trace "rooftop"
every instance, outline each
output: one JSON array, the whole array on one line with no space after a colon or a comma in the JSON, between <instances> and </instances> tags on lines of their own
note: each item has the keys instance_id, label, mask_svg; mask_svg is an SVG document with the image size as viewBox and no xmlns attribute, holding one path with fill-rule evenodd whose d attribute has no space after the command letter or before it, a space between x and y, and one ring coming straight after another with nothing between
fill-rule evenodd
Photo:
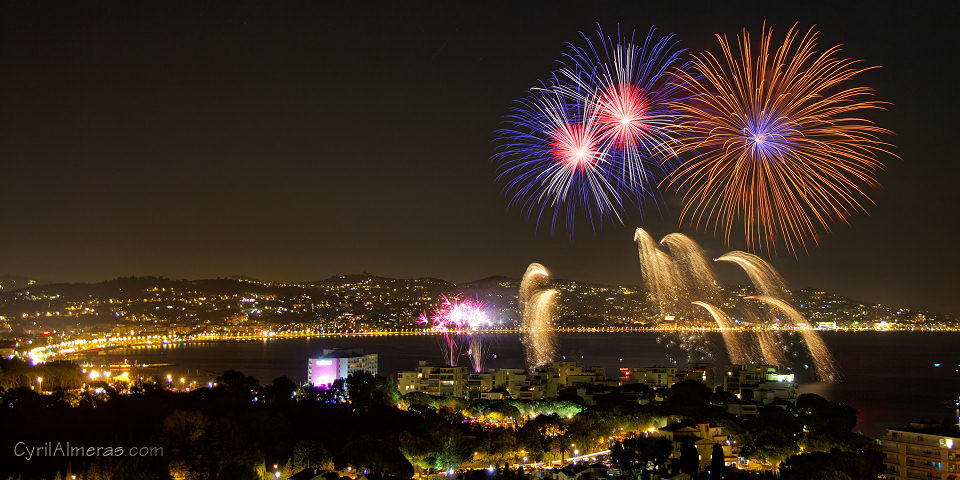
<instances>
[{"instance_id":1,"label":"rooftop","mask_svg":"<svg viewBox=\"0 0 960 480\"><path fill-rule=\"evenodd\" d=\"M897 427L890 427L889 430L892 431L933 435L956 438L960 438L960 427L956 424L952 424L922 420L917 420L909 423L907 426Z\"/></svg>"}]
</instances>

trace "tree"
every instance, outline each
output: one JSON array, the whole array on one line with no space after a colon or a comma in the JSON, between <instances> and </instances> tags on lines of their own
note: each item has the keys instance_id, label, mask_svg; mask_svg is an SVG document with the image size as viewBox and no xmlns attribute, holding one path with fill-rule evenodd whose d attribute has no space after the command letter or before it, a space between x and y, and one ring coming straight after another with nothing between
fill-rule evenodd
<instances>
[{"instance_id":1,"label":"tree","mask_svg":"<svg viewBox=\"0 0 960 480\"><path fill-rule=\"evenodd\" d=\"M297 390L297 386L295 382L286 376L282 376L273 380L271 385L264 387L260 395L264 402L270 404L284 404L293 401L293 393Z\"/></svg>"},{"instance_id":2,"label":"tree","mask_svg":"<svg viewBox=\"0 0 960 480\"><path fill-rule=\"evenodd\" d=\"M517 422L521 415L521 411L507 401L498 401L490 404L483 412L484 415L499 422L508 421Z\"/></svg>"},{"instance_id":3,"label":"tree","mask_svg":"<svg viewBox=\"0 0 960 480\"><path fill-rule=\"evenodd\" d=\"M173 410L163 421L163 431L166 442L170 447L173 455L192 455L198 442L209 426L210 422L200 411Z\"/></svg>"},{"instance_id":4,"label":"tree","mask_svg":"<svg viewBox=\"0 0 960 480\"><path fill-rule=\"evenodd\" d=\"M840 480L872 480L878 477L882 464L882 453L876 448L875 450L851 453L835 450L831 452L818 452L794 456L789 458L780 465L781 479L786 480L808 480L817 479Z\"/></svg>"},{"instance_id":5,"label":"tree","mask_svg":"<svg viewBox=\"0 0 960 480\"><path fill-rule=\"evenodd\" d=\"M715 443L712 448L711 463L709 468L710 480L722 480L724 477L726 472L726 468L724 460L724 454L722 446L718 443Z\"/></svg>"},{"instance_id":6,"label":"tree","mask_svg":"<svg viewBox=\"0 0 960 480\"><path fill-rule=\"evenodd\" d=\"M668 389L667 394L666 403L679 406L697 406L706 404L713 393L708 387L699 381L691 380L685 380L675 384Z\"/></svg>"},{"instance_id":7,"label":"tree","mask_svg":"<svg viewBox=\"0 0 960 480\"><path fill-rule=\"evenodd\" d=\"M781 479L786 480L853 480L850 475L837 468L833 461L832 454L821 452L794 456L781 463L780 467Z\"/></svg>"},{"instance_id":8,"label":"tree","mask_svg":"<svg viewBox=\"0 0 960 480\"><path fill-rule=\"evenodd\" d=\"M294 471L299 471L307 468L317 470L332 470L333 466L332 455L320 443L307 440L300 440L294 446L290 461L291 466Z\"/></svg>"},{"instance_id":9,"label":"tree","mask_svg":"<svg viewBox=\"0 0 960 480\"><path fill-rule=\"evenodd\" d=\"M376 376L364 371L353 372L348 376L345 383L347 395L351 403L361 407L382 406L394 406L398 404L399 394L395 379L391 377Z\"/></svg>"},{"instance_id":10,"label":"tree","mask_svg":"<svg viewBox=\"0 0 960 480\"><path fill-rule=\"evenodd\" d=\"M437 399L434 397L425 393L419 392L411 392L401 396L398 402L403 409L409 409L412 407L422 410L426 408L432 409L436 409L437 403Z\"/></svg>"},{"instance_id":11,"label":"tree","mask_svg":"<svg viewBox=\"0 0 960 480\"><path fill-rule=\"evenodd\" d=\"M235 370L228 370L216 378L217 390L227 393L229 397L231 397L236 400L249 402L260 386L258 380L251 376L247 376L240 372Z\"/></svg>"},{"instance_id":12,"label":"tree","mask_svg":"<svg viewBox=\"0 0 960 480\"><path fill-rule=\"evenodd\" d=\"M830 408L827 421L829 430L835 433L842 433L851 431L857 425L859 411L851 406L841 403L833 403Z\"/></svg>"},{"instance_id":13,"label":"tree","mask_svg":"<svg viewBox=\"0 0 960 480\"><path fill-rule=\"evenodd\" d=\"M238 422L227 418L220 418L212 422L202 437L199 445L202 451L195 457L198 461L198 471L207 473L207 477L222 479L257 479L256 466L263 464L263 458L256 446L247 436Z\"/></svg>"},{"instance_id":14,"label":"tree","mask_svg":"<svg viewBox=\"0 0 960 480\"><path fill-rule=\"evenodd\" d=\"M440 427L414 433L404 431L400 436L400 450L412 464L422 469L438 470L455 469L459 468L462 463L471 457L472 451L463 436L462 432L452 427Z\"/></svg>"},{"instance_id":15,"label":"tree","mask_svg":"<svg viewBox=\"0 0 960 480\"><path fill-rule=\"evenodd\" d=\"M803 424L798 418L781 408L774 406L768 406L761 410L756 420L749 422L746 426L747 432L741 438L743 455L771 465L775 465L789 457L798 453L797 443L802 432Z\"/></svg>"},{"instance_id":16,"label":"tree","mask_svg":"<svg viewBox=\"0 0 960 480\"><path fill-rule=\"evenodd\" d=\"M652 465L654 470L660 470L664 468L673 448L672 444L668 439L660 437L635 436L616 443L611 447L611 458L618 467L623 470L631 470L635 469L646 470Z\"/></svg>"},{"instance_id":17,"label":"tree","mask_svg":"<svg viewBox=\"0 0 960 480\"><path fill-rule=\"evenodd\" d=\"M697 450L693 439L688 438L683 440L679 456L678 466L681 472L691 475L695 475L699 470L699 454Z\"/></svg>"},{"instance_id":18,"label":"tree","mask_svg":"<svg viewBox=\"0 0 960 480\"><path fill-rule=\"evenodd\" d=\"M371 473L377 473L407 480L413 476L414 470L412 465L396 446L370 436L360 436L348 443L341 453L339 463L351 465L358 470L366 469Z\"/></svg>"},{"instance_id":19,"label":"tree","mask_svg":"<svg viewBox=\"0 0 960 480\"><path fill-rule=\"evenodd\" d=\"M796 404L801 420L810 432L824 432L830 434L842 434L851 431L856 425L859 412L854 408L842 403L831 403L819 395L813 394L803 394L798 397Z\"/></svg>"}]
</instances>

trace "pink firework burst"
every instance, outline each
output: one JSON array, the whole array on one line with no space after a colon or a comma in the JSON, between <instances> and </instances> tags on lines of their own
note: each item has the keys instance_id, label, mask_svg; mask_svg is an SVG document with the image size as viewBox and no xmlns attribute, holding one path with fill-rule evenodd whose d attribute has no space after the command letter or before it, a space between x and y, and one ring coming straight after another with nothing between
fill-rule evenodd
<instances>
[{"instance_id":1,"label":"pink firework burst","mask_svg":"<svg viewBox=\"0 0 960 480\"><path fill-rule=\"evenodd\" d=\"M551 134L552 144L552 153L559 163L572 172L581 171L589 167L598 160L601 154L598 148L598 141L595 129L590 125L571 123L560 124Z\"/></svg>"},{"instance_id":2,"label":"pink firework burst","mask_svg":"<svg viewBox=\"0 0 960 480\"><path fill-rule=\"evenodd\" d=\"M461 300L456 297L441 296L441 304L429 313L423 312L419 318L420 323L431 324L429 330L439 333L442 339L441 348L446 363L455 367L467 340L466 335L470 336L470 354L475 368L479 371L482 367L483 348L478 330L492 325L483 305L479 300Z\"/></svg>"},{"instance_id":3,"label":"pink firework burst","mask_svg":"<svg viewBox=\"0 0 960 480\"><path fill-rule=\"evenodd\" d=\"M595 110L598 127L604 141L609 141L612 146L621 152L637 148L640 140L647 137L651 128L649 122L650 102L644 93L642 89L631 83L621 83L611 86L598 94L593 106Z\"/></svg>"}]
</instances>

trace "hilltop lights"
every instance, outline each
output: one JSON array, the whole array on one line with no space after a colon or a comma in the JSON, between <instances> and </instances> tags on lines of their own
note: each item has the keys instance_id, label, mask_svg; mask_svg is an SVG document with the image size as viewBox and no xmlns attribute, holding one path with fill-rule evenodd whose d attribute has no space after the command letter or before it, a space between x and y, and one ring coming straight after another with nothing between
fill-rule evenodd
<instances>
[{"instance_id":1,"label":"hilltop lights","mask_svg":"<svg viewBox=\"0 0 960 480\"><path fill-rule=\"evenodd\" d=\"M185 344L199 342L364 336L405 336L436 335L428 326L416 324L416 315L434 302L444 290L423 290L421 282L410 280L408 286L381 286L371 279L334 287L317 287L332 296L332 300L309 299L302 295L212 295L198 291L189 299L178 293L176 298L119 299L94 297L76 301L57 299L59 309L85 315L100 313L116 323L118 334L66 329L39 340L26 340L17 345L16 355L35 366L71 355L79 355L124 348L143 350L178 348ZM663 332L692 334L710 332L771 333L761 338L769 353L778 353L777 338L788 332L803 332L805 328L788 321L773 321L768 318L769 306L752 307L762 314L744 318L729 309L751 293L708 282L701 286L716 291L718 297L703 301L725 311L731 318L731 325L721 327L697 310L700 321L690 321L689 317L675 316L675 322L658 322L643 303L650 301L650 296L631 287L587 285L574 281L557 281L554 286L558 312L578 307L582 316L604 318L607 323L594 326L552 325L542 331L565 332ZM791 291L801 314L816 321L810 327L835 331L958 331L956 322L900 308L849 301L819 290ZM507 333L524 333L524 328L491 307L489 322L456 331L464 338ZM199 325L179 311L183 302L191 304L198 310L216 315L221 312L222 321ZM298 319L291 323L266 326L262 321L269 312L309 314L311 319ZM129 311L144 302L166 313L165 301L176 305L169 314L132 315ZM264 313L235 315L245 305L249 306L251 296L257 299L257 307ZM690 310L700 308L681 301L683 296L665 295L665 300ZM488 349L477 348L469 360L482 360ZM355 300L372 311L365 313L352 310ZM517 283L502 281L497 288L513 289ZM677 245L682 238L668 235L664 240ZM379 312L378 308L386 305L399 311ZM476 301L499 302L487 296ZM130 321L138 323L135 328L125 323ZM284 289L287 284L269 284ZM405 282L385 278L384 282ZM666 245L671 253L674 246Z\"/></svg>"}]
</instances>

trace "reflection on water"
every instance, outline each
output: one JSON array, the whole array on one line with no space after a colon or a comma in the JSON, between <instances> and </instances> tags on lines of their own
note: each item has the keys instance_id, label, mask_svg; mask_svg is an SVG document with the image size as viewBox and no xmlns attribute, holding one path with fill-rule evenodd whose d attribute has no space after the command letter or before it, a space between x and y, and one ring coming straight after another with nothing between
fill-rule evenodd
<instances>
[{"instance_id":1,"label":"reflection on water","mask_svg":"<svg viewBox=\"0 0 960 480\"><path fill-rule=\"evenodd\" d=\"M941 420L956 413L943 405L945 401L958 399L960 391L960 334L954 333L824 333L823 337L835 356L845 382L837 384L814 383L812 368L804 368L811 363L796 355L793 367L801 383L800 392L817 393L833 401L845 402L861 411L858 429L871 436L880 436L888 426L905 423L920 417ZM381 374L391 374L416 367L418 360L442 363L438 336L405 336L401 337L347 337L192 344L165 348L124 349L101 355L85 355L84 360L97 364L130 362L171 364L162 374L205 373L213 375L228 369L236 369L267 382L283 374L297 381L306 381L306 358L319 354L326 347L362 347L369 353L379 353ZM608 376L615 376L619 367L661 365L686 361L686 354L657 342L654 333L578 333L558 335L559 353L566 359L606 368ZM488 368L520 367L524 365L523 349L516 334L490 337ZM719 368L728 362L720 334L706 335L714 364ZM463 358L461 364L466 366L470 360Z\"/></svg>"}]
</instances>

